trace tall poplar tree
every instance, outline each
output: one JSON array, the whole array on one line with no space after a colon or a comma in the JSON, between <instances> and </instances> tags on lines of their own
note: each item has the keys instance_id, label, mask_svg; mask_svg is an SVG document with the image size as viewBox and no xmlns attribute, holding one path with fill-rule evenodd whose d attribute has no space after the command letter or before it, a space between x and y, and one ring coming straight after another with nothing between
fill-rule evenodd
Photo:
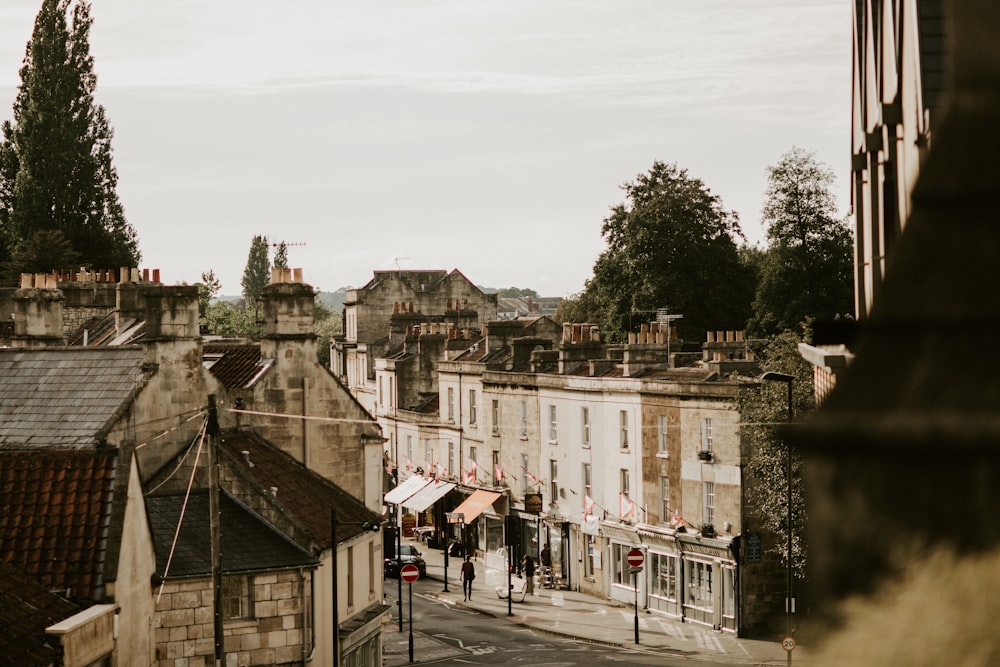
<instances>
[{"instance_id":1,"label":"tall poplar tree","mask_svg":"<svg viewBox=\"0 0 1000 667\"><path fill-rule=\"evenodd\" d=\"M23 270L47 270L72 267L62 265L69 259L65 253L53 253L47 258L38 258L32 250L44 244L39 239L64 239L82 264L101 269L137 265L141 257L135 230L127 221L116 191L118 176L112 161L112 132L104 108L93 100L97 79L88 44L92 22L89 3L81 0L43 0L20 72L22 81L13 106L13 120L3 122L0 144L0 262L5 262L8 276ZM37 266L40 259L52 266Z\"/></svg>"},{"instance_id":2,"label":"tall poplar tree","mask_svg":"<svg viewBox=\"0 0 1000 667\"><path fill-rule=\"evenodd\" d=\"M259 299L270 278L270 268L268 240L266 236L255 235L252 240L241 284L247 308L255 308L255 304Z\"/></svg>"}]
</instances>

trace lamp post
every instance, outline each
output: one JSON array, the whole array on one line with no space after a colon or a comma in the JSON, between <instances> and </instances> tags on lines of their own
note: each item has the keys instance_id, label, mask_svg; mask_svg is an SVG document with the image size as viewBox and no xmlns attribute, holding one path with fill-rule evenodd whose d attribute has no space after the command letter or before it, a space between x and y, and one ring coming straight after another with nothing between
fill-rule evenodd
<instances>
[{"instance_id":1,"label":"lamp post","mask_svg":"<svg viewBox=\"0 0 1000 667\"><path fill-rule=\"evenodd\" d=\"M786 491L787 513L787 544L786 559L787 571L786 594L786 638L790 638L792 633L792 625L791 616L794 612L793 583L792 556L792 469L791 442L786 440ZM787 389L787 422L791 424L793 417L793 394L792 389L794 377L790 375L776 372L766 372L760 378L765 381L786 383ZM787 648L787 663L790 667L792 663L792 650ZM794 642L790 645L794 648Z\"/></svg>"}]
</instances>

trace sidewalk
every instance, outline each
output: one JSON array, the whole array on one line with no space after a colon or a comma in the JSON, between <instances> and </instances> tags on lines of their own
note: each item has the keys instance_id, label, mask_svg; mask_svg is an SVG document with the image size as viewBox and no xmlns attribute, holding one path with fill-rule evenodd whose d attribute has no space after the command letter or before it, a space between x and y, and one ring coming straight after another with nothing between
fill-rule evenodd
<instances>
[{"instance_id":1,"label":"sidewalk","mask_svg":"<svg viewBox=\"0 0 1000 667\"><path fill-rule=\"evenodd\" d=\"M437 597L457 606L472 608L484 614L555 635L596 643L681 657L752 666L779 666L787 664L787 655L778 642L744 639L691 623L685 623L639 609L639 645L635 644L635 613L632 606L623 606L618 602L575 592L536 587L535 596L527 596L522 603L516 595L508 617L508 601L497 597L495 587L506 586L507 576L504 570L487 568L482 560L476 560L476 577L471 601L464 601L459 571L462 559L449 557L447 592L436 592ZM408 664L408 632L399 633L394 622L383 625L385 653L383 664L390 667ZM463 653L430 637L418 637L414 631L415 662L425 662ZM427 579L444 582L444 555L442 550L427 548L426 544L404 539L418 548L427 563ZM794 656L797 665L806 657L799 646Z\"/></svg>"}]
</instances>

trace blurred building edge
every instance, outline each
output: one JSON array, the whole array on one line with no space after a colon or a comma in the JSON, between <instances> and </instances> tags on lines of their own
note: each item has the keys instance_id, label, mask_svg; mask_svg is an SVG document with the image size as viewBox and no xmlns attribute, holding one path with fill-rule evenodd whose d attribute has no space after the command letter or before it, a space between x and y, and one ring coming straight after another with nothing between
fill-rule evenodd
<instances>
[{"instance_id":1,"label":"blurred building edge","mask_svg":"<svg viewBox=\"0 0 1000 667\"><path fill-rule=\"evenodd\" d=\"M789 434L805 457L812 628L830 621L838 603L851 594L869 593L936 547L951 549L961 558L1000 548L1000 373L989 367L1000 326L1000 301L995 292L1000 243L1000 216L996 213L1000 179L1000 5L993 0L965 0L945 5L947 89L932 143L912 193L912 210L887 264L884 278L855 344L847 369L837 373L836 384L812 418ZM933 580L936 592L947 589L948 570ZM926 614L940 617L943 610L928 608ZM921 2L900 3L918 11Z\"/></svg>"}]
</instances>

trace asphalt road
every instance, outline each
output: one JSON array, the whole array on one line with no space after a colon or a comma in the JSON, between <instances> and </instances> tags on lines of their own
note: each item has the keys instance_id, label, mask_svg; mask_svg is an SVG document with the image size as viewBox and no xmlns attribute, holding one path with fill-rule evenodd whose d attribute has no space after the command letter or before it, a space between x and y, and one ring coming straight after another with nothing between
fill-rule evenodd
<instances>
[{"instance_id":1,"label":"asphalt road","mask_svg":"<svg viewBox=\"0 0 1000 667\"><path fill-rule=\"evenodd\" d=\"M720 667L725 664L690 659L660 651L615 647L557 636L468 608L456 606L433 595L440 590L441 582L423 579L413 585L414 664L523 666L540 667L569 667L577 665L625 665L671 667L696 664L708 667ZM386 580L387 602L392 608L392 622L384 626L386 653L384 663L387 667L409 664L409 621L407 584L403 586L404 631L399 634L396 614L397 582Z\"/></svg>"}]
</instances>

